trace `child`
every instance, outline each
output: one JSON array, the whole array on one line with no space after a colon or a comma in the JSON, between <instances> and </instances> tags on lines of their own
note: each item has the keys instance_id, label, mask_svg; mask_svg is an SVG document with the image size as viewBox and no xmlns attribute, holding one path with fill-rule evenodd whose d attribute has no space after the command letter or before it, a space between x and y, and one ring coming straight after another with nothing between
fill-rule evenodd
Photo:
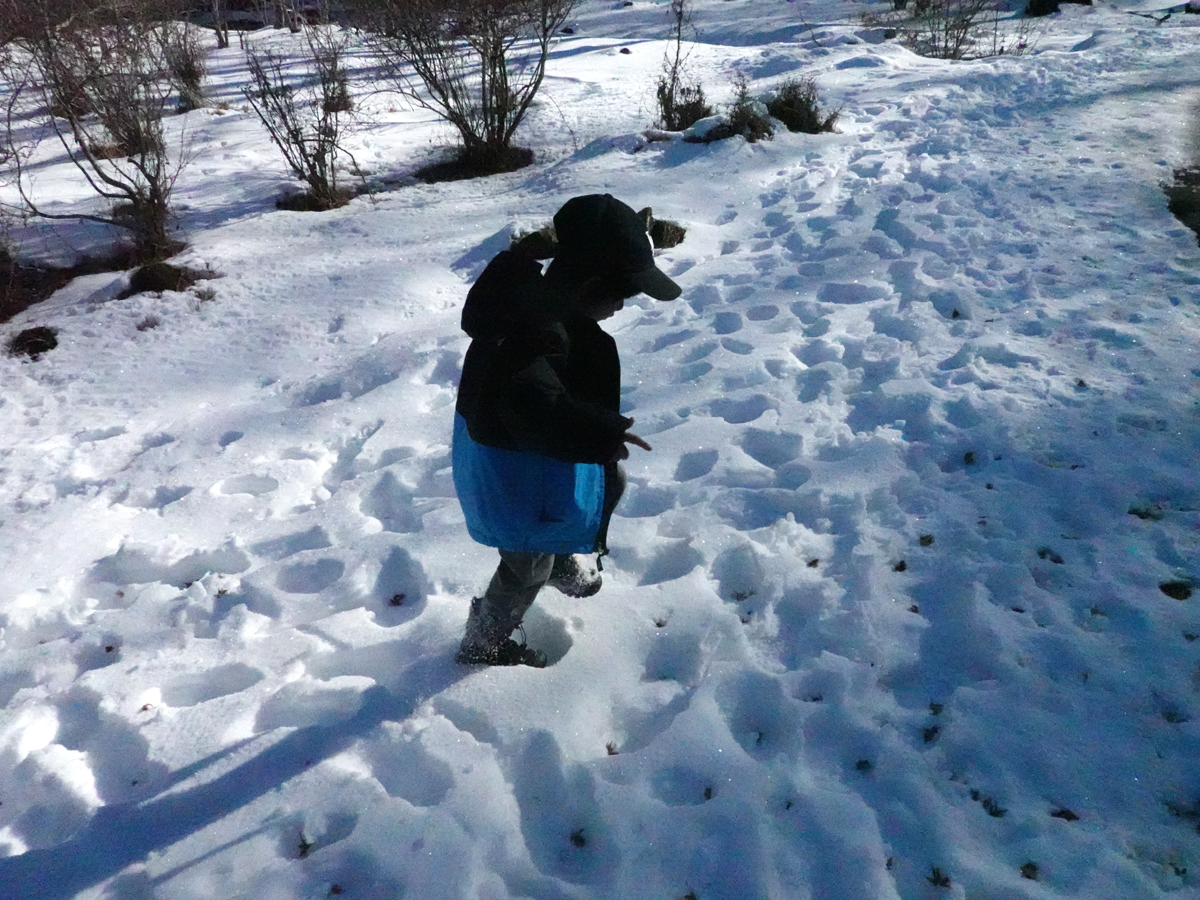
<instances>
[{"instance_id":1,"label":"child","mask_svg":"<svg viewBox=\"0 0 1200 900\"><path fill-rule=\"evenodd\" d=\"M543 585L548 583L571 596L589 596L600 589L600 574L582 570L574 553L605 553L608 522L626 483L618 461L629 457L628 443L650 451L650 445L628 430L634 421L619 414L620 366L615 341L596 324L623 308L624 300L643 292L659 300L674 300L682 290L654 265L653 248L641 215L606 193L572 198L553 216L558 248L544 276L539 261L519 247L497 254L469 292L461 324L472 340L464 362L457 402L453 442L454 481L471 537L500 551L500 564L483 597L474 598L457 660L465 664L546 666L545 654L510 638Z\"/></svg>"}]
</instances>

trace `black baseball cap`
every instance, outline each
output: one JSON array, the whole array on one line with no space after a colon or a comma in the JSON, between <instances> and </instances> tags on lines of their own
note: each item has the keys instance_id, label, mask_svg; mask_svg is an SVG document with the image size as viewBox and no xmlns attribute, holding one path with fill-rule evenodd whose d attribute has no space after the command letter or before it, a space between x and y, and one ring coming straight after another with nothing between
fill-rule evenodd
<instances>
[{"instance_id":1,"label":"black baseball cap","mask_svg":"<svg viewBox=\"0 0 1200 900\"><path fill-rule=\"evenodd\" d=\"M682 289L655 265L651 240L642 217L630 207L609 194L592 194L573 198L565 203L553 218L557 240L557 251L550 268L569 271L585 278L597 275L609 275L624 280L638 291L658 300L669 301L681 296Z\"/></svg>"}]
</instances>

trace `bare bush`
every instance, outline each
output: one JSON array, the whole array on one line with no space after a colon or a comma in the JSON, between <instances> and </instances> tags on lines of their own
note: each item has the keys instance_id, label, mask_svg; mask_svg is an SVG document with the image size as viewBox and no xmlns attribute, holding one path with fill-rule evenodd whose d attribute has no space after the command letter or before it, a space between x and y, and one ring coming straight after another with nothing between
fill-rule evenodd
<instances>
[{"instance_id":1,"label":"bare bush","mask_svg":"<svg viewBox=\"0 0 1200 900\"><path fill-rule=\"evenodd\" d=\"M227 0L210 0L210 7L214 30L216 35L219 49L227 49L230 45L229 33L228 4Z\"/></svg>"},{"instance_id":2,"label":"bare bush","mask_svg":"<svg viewBox=\"0 0 1200 900\"><path fill-rule=\"evenodd\" d=\"M689 82L685 70L687 55L684 50L684 36L694 31L691 15L691 0L671 0L670 8L672 19L671 40L664 55L663 70L656 84L656 96L659 112L659 123L662 128L671 131L680 131L689 127L697 121L711 115L713 111L707 103L701 84Z\"/></svg>"},{"instance_id":3,"label":"bare bush","mask_svg":"<svg viewBox=\"0 0 1200 900\"><path fill-rule=\"evenodd\" d=\"M307 51L305 85L297 88L284 68L284 60L270 52L248 51L247 58L254 84L243 92L295 176L305 183L314 209L325 210L344 205L350 195L339 187L337 162L340 156L349 154L342 143L348 126L344 116L352 108L344 63L348 43L345 34L320 25L305 31Z\"/></svg>"},{"instance_id":4,"label":"bare bush","mask_svg":"<svg viewBox=\"0 0 1200 900\"><path fill-rule=\"evenodd\" d=\"M179 95L181 112L185 112L200 108L204 103L203 80L206 73L206 50L201 43L199 30L185 22L165 22L157 33L161 45L160 50L168 72L171 83Z\"/></svg>"},{"instance_id":5,"label":"bare bush","mask_svg":"<svg viewBox=\"0 0 1200 900\"><path fill-rule=\"evenodd\" d=\"M1022 54L1029 51L1035 42L1038 30L1033 20L1022 16L1013 17L1007 13L1005 0L917 0L912 4L897 1L893 12L868 17L872 24L880 24L897 30L903 43L919 55L944 59L960 59Z\"/></svg>"},{"instance_id":6,"label":"bare bush","mask_svg":"<svg viewBox=\"0 0 1200 900\"><path fill-rule=\"evenodd\" d=\"M394 88L412 102L439 115L457 130L462 143L461 162L481 173L512 168L514 160L528 158L528 154L513 153L512 141L543 81L551 42L573 9L574 0L359 0L354 9L355 21L363 28Z\"/></svg>"},{"instance_id":7,"label":"bare bush","mask_svg":"<svg viewBox=\"0 0 1200 900\"><path fill-rule=\"evenodd\" d=\"M173 154L168 149L161 119L170 105L171 75L162 51L161 30L166 5L145 0L112 0L107 4L73 0L0 0L0 17L18 49L11 55L6 74L12 88L7 109L7 133L12 135L15 117L40 117L46 130L55 136L94 191L112 203L111 214L51 214L39 206L30 192L25 162L35 147L29 146L13 156L16 178L26 210L38 216L55 219L91 219L131 230L142 255L158 258L178 248L169 238L170 194L186 156L182 149Z\"/></svg>"},{"instance_id":8,"label":"bare bush","mask_svg":"<svg viewBox=\"0 0 1200 900\"><path fill-rule=\"evenodd\" d=\"M273 9L275 28L287 27L291 33L300 33L302 26L302 19L295 0L268 0Z\"/></svg>"},{"instance_id":9,"label":"bare bush","mask_svg":"<svg viewBox=\"0 0 1200 900\"><path fill-rule=\"evenodd\" d=\"M839 110L826 114L821 111L818 99L818 89L815 81L811 78L789 78L781 84L766 104L768 112L775 118L783 122L789 131L816 134L833 131L839 115Z\"/></svg>"},{"instance_id":10,"label":"bare bush","mask_svg":"<svg viewBox=\"0 0 1200 900\"><path fill-rule=\"evenodd\" d=\"M989 11L995 11L995 0L929 0L916 4L913 19L915 27L906 35L905 42L921 55L943 59L961 59L969 55L979 42L979 20Z\"/></svg>"}]
</instances>

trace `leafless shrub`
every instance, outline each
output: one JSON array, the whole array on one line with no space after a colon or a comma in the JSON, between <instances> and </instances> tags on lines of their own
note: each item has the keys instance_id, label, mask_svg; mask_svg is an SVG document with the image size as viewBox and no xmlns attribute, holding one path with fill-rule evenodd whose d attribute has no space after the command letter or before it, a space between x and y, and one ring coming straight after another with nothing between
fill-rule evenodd
<instances>
[{"instance_id":1,"label":"leafless shrub","mask_svg":"<svg viewBox=\"0 0 1200 900\"><path fill-rule=\"evenodd\" d=\"M0 0L0 29L12 34L16 48L5 73L12 87L7 108L7 133L12 136L15 118L36 115L41 109L45 124L96 193L115 204L112 214L51 214L40 207L32 196L23 169L30 147L14 155L17 182L26 210L44 218L91 219L131 230L143 255L158 258L178 248L168 237L171 189L185 160L184 152L169 153L161 120L170 103L170 74L159 38L165 5L151 0L112 0L106 5L81 0Z\"/></svg>"},{"instance_id":2,"label":"leafless shrub","mask_svg":"<svg viewBox=\"0 0 1200 900\"><path fill-rule=\"evenodd\" d=\"M979 42L979 19L995 7L994 0L926 0L915 5L913 17L913 28L905 34L904 43L921 55L943 59L962 59L971 53Z\"/></svg>"},{"instance_id":3,"label":"leafless shrub","mask_svg":"<svg viewBox=\"0 0 1200 900\"><path fill-rule=\"evenodd\" d=\"M665 52L662 72L656 84L656 98L659 111L659 125L669 131L681 131L703 118L712 115L712 109L707 103L701 84L688 82L685 67L687 54L684 50L684 36L694 31L691 14L691 0L671 0L670 8L672 19L671 40Z\"/></svg>"},{"instance_id":4,"label":"leafless shrub","mask_svg":"<svg viewBox=\"0 0 1200 900\"><path fill-rule=\"evenodd\" d=\"M160 43L160 49L172 85L179 94L180 102L180 111L185 112L200 108L204 103L203 82L206 71L206 50L201 43L199 30L184 22L166 22L157 33Z\"/></svg>"},{"instance_id":5,"label":"leafless shrub","mask_svg":"<svg viewBox=\"0 0 1200 900\"><path fill-rule=\"evenodd\" d=\"M307 58L306 85L296 88L284 69L284 60L270 52L247 51L247 59L254 85L245 89L245 95L294 175L306 183L313 209L325 210L344 205L349 195L338 187L337 163L340 156L349 155L342 143L348 123L342 118L351 106L343 60L349 43L346 35L329 27L317 26L306 30Z\"/></svg>"},{"instance_id":6,"label":"leafless shrub","mask_svg":"<svg viewBox=\"0 0 1200 900\"><path fill-rule=\"evenodd\" d=\"M354 9L355 20L364 30L394 88L410 101L439 115L457 130L462 143L461 160L481 173L511 168L514 154L511 142L542 83L551 42L570 14L575 0L359 0Z\"/></svg>"},{"instance_id":7,"label":"leafless shrub","mask_svg":"<svg viewBox=\"0 0 1200 900\"><path fill-rule=\"evenodd\" d=\"M300 33L303 22L295 0L266 0L265 5L271 5L274 19L273 27L279 28L286 27L293 33Z\"/></svg>"},{"instance_id":8,"label":"leafless shrub","mask_svg":"<svg viewBox=\"0 0 1200 900\"><path fill-rule=\"evenodd\" d=\"M1035 43L1039 28L1035 20L1020 16L1010 16L1006 10L1005 0L917 0L913 4L897 2L893 12L869 17L872 23L896 29L902 43L920 55L943 59L960 59L1022 54L1029 51Z\"/></svg>"}]
</instances>

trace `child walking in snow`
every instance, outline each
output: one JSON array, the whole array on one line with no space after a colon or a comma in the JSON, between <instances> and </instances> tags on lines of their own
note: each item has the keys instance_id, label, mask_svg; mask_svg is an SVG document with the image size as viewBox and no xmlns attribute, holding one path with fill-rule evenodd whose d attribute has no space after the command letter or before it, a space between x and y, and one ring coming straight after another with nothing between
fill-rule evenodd
<instances>
[{"instance_id":1,"label":"child walking in snow","mask_svg":"<svg viewBox=\"0 0 1200 900\"><path fill-rule=\"evenodd\" d=\"M466 664L546 666L545 654L510 638L545 583L577 598L593 595L601 586L600 574L582 569L574 553L605 553L608 522L626 484L618 461L629 457L629 443L650 451L650 445L628 430L634 421L619 414L620 366L615 340L597 325L622 308L625 300L641 292L659 300L674 300L682 290L655 266L645 220L629 206L606 194L572 198L553 216L558 248L544 275L536 258L518 247L497 254L470 290L462 316L462 327L473 340L465 357L456 408L452 457L455 484L471 537L500 551L500 563L483 596L473 599L457 661Z\"/></svg>"}]
</instances>

